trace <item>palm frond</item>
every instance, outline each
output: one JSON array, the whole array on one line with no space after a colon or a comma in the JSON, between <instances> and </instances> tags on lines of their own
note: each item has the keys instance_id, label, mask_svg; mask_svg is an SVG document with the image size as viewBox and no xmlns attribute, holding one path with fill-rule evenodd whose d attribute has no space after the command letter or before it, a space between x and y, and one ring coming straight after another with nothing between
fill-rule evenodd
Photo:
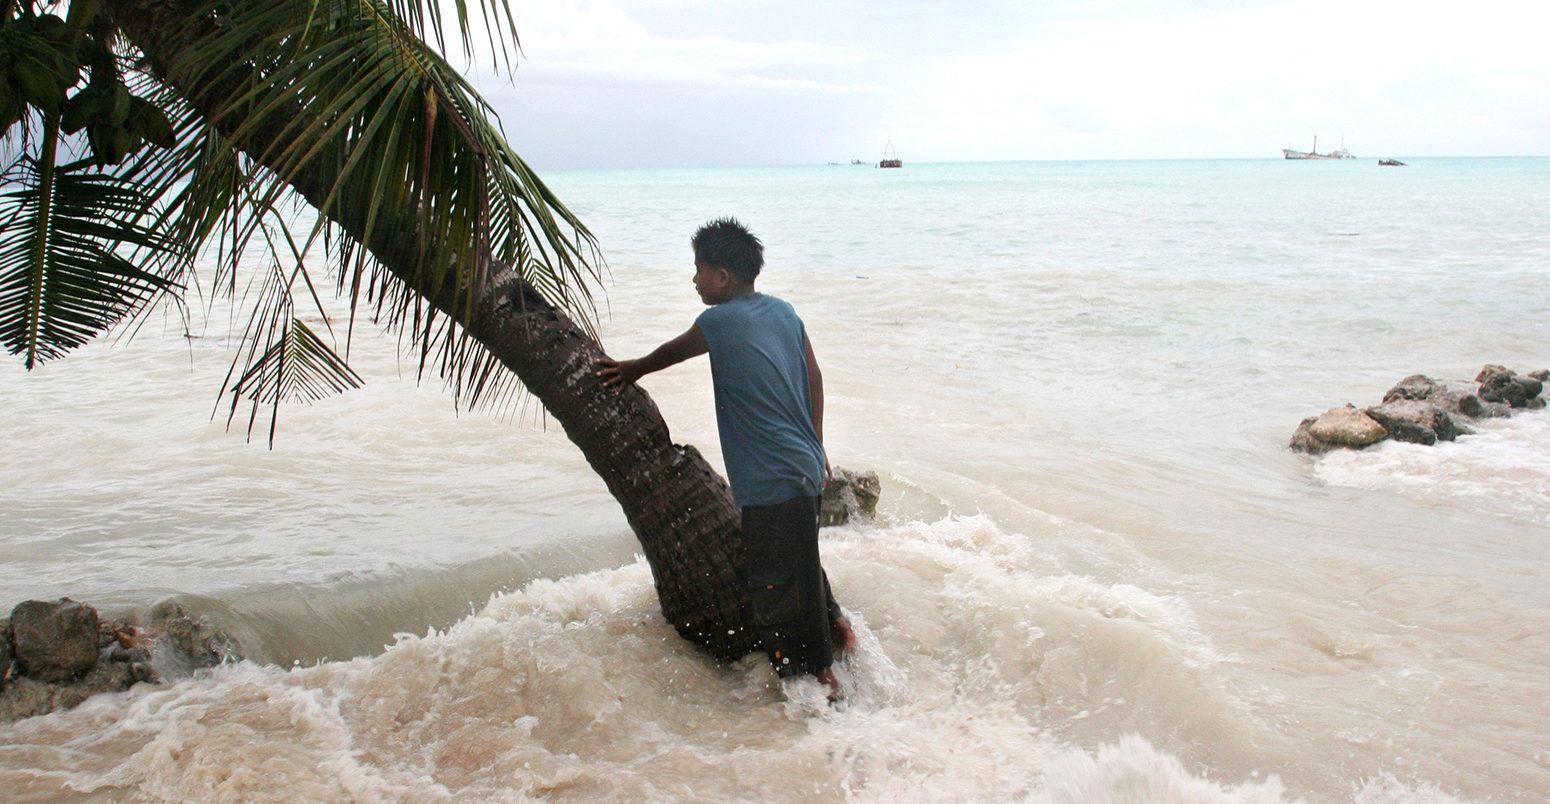
<instances>
[{"instance_id":1,"label":"palm frond","mask_svg":"<svg viewBox=\"0 0 1550 804\"><path fill-rule=\"evenodd\" d=\"M136 256L147 252L178 253L182 247L146 224L152 217L152 199L140 184L101 171L84 162L53 166L53 148L45 148L41 156L24 155L8 178L21 187L0 196L0 341L11 354L21 354L27 369L68 352L152 301L159 291L174 289L175 281L163 273L140 267Z\"/></svg>"},{"instance_id":2,"label":"palm frond","mask_svg":"<svg viewBox=\"0 0 1550 804\"><path fill-rule=\"evenodd\" d=\"M590 284L598 280L601 259L589 232L504 142L493 112L447 61L414 35L430 17L397 0L316 0L310 3L222 5L222 26L199 37L197 63L209 67L188 80L196 86L220 87L221 106L204 112L226 139L266 168L249 173L251 180L287 182L325 165L334 179L309 200L329 221L351 220L351 237L338 239L339 288L350 294L351 311L359 310L363 292L390 326L400 327L419 348L422 372L438 355L437 369L470 404L494 385L479 345L464 341L461 331L471 295L451 305L452 326L442 326L427 299L474 293L479 286L478 268L490 256L516 268L551 301L591 328L595 312ZM381 230L417 222L413 246L419 274L407 277L383 269L373 252L392 238ZM209 220L208 200L191 193L179 199L190 219ZM230 194L214 193L208 198L231 202Z\"/></svg>"},{"instance_id":3,"label":"palm frond","mask_svg":"<svg viewBox=\"0 0 1550 804\"><path fill-rule=\"evenodd\" d=\"M302 320L291 318L285 321L279 336L248 364L244 372L230 387L233 417L240 401L245 399L252 402L255 417L260 405L267 405L276 413L281 402L312 402L361 385L361 378L320 338ZM271 418L269 439L272 446L276 430L275 420ZM249 430L254 422L250 416Z\"/></svg>"},{"instance_id":4,"label":"palm frond","mask_svg":"<svg viewBox=\"0 0 1550 804\"><path fill-rule=\"evenodd\" d=\"M256 360L252 361L231 388L234 403L240 399L272 405L284 402L314 402L341 391L361 386L360 376L339 358L335 351L301 320L292 318L287 321L279 338L269 345Z\"/></svg>"},{"instance_id":5,"label":"palm frond","mask_svg":"<svg viewBox=\"0 0 1550 804\"><path fill-rule=\"evenodd\" d=\"M438 51L445 52L447 40L445 29L447 12L444 4L435 0L388 0L383 6L420 39L434 42ZM489 44L492 56L510 63L512 47L519 45L514 15L507 0L481 0L477 4L480 14L479 21L485 29L484 41ZM476 40L473 20L467 0L454 0L452 17L457 26L458 38L465 55L473 55Z\"/></svg>"}]
</instances>

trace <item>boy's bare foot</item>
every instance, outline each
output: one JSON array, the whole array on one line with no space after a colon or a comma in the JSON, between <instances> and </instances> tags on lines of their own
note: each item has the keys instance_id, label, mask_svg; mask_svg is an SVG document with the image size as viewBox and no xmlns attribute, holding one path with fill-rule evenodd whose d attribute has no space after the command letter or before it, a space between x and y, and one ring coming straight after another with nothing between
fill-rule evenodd
<instances>
[{"instance_id":1,"label":"boy's bare foot","mask_svg":"<svg viewBox=\"0 0 1550 804\"><path fill-rule=\"evenodd\" d=\"M856 647L858 640L846 617L841 616L831 621L831 641L835 655L842 655L848 653Z\"/></svg>"},{"instance_id":2,"label":"boy's bare foot","mask_svg":"<svg viewBox=\"0 0 1550 804\"><path fill-rule=\"evenodd\" d=\"M816 674L816 679L828 686L829 690L828 699L831 703L838 700L841 696L840 684L831 667L823 670Z\"/></svg>"}]
</instances>

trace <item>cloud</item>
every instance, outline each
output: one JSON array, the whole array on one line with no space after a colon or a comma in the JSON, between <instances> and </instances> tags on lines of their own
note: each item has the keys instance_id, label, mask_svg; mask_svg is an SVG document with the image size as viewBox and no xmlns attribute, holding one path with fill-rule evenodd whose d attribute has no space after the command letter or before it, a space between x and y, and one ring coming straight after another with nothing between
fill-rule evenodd
<instances>
[{"instance_id":1,"label":"cloud","mask_svg":"<svg viewBox=\"0 0 1550 804\"><path fill-rule=\"evenodd\" d=\"M1461 118L1505 120L1519 109L1544 107L1550 71L1533 47L1530 21L1499 8L1495 14L1433 15L1415 5L1385 2L1293 2L1253 7L1056 22L1040 26L1014 49L950 55L917 72L908 99L894 107L910 129L926 130L928 149L972 154L969 158L1253 155L1321 131L1328 135L1392 134L1408 119L1412 126L1455 127ZM904 108L932 108L931 114L908 114Z\"/></svg>"},{"instance_id":2,"label":"cloud","mask_svg":"<svg viewBox=\"0 0 1550 804\"><path fill-rule=\"evenodd\" d=\"M833 132L848 121L857 99L877 93L850 68L870 58L862 49L842 44L768 36L762 42L716 34L665 35L650 30L618 2L597 1L526 3L518 19L524 57L512 81L478 70L473 80L501 115L509 137L523 155L538 166L577 167L660 166L808 161L831 146L816 142L832 135L839 153L849 154L848 135Z\"/></svg>"},{"instance_id":3,"label":"cloud","mask_svg":"<svg viewBox=\"0 0 1550 804\"><path fill-rule=\"evenodd\" d=\"M1331 146L1343 135L1358 154L1542 153L1550 139L1550 64L1536 39L1550 20L1550 6L1486 0L1465 12L1428 0L1288 0L1277 2L1118 0L1102 3L971 0L954 4L901 0L884 8L857 0L768 0L736 3L707 0L539 0L517 8L525 58L512 82L483 75L477 80L539 165L619 165L624 157L648 165L820 162L878 150L890 137L908 160L1253 156L1277 154L1281 146L1305 146L1314 133Z\"/></svg>"},{"instance_id":4,"label":"cloud","mask_svg":"<svg viewBox=\"0 0 1550 804\"><path fill-rule=\"evenodd\" d=\"M852 91L858 88L843 81L832 83L814 76L839 74L838 68L867 59L865 53L853 48L796 40L770 42L748 41L725 36L674 37L650 31L617 3L603 1L535 2L524 5L517 19L525 58L518 77L537 83L567 84L574 83L684 87L769 89L787 87L806 92Z\"/></svg>"}]
</instances>

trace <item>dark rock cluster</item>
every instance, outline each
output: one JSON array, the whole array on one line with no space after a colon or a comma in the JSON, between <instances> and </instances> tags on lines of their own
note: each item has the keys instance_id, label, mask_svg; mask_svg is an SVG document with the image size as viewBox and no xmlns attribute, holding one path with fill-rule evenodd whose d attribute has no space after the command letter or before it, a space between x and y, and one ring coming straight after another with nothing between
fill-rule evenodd
<instances>
[{"instance_id":1,"label":"dark rock cluster","mask_svg":"<svg viewBox=\"0 0 1550 804\"><path fill-rule=\"evenodd\" d=\"M1474 419L1509 416L1519 409L1541 409L1547 405L1541 394L1550 371L1540 370L1521 375L1501 365L1486 365L1472 383L1444 382L1419 374L1404 378L1384 395L1381 404L1362 409L1349 404L1303 420L1288 444L1292 450L1316 455L1338 448L1362 448L1387 439L1430 445L1472 432L1468 423Z\"/></svg>"},{"instance_id":2,"label":"dark rock cluster","mask_svg":"<svg viewBox=\"0 0 1550 804\"><path fill-rule=\"evenodd\" d=\"M134 685L211 666L239 657L236 641L170 601L154 607L147 618L129 617L112 621L104 620L94 608L65 597L53 602L28 600L15 606L8 619L0 619L0 723L74 707L95 693L123 691Z\"/></svg>"},{"instance_id":3,"label":"dark rock cluster","mask_svg":"<svg viewBox=\"0 0 1550 804\"><path fill-rule=\"evenodd\" d=\"M852 517L873 517L880 494L880 481L875 471L857 472L835 467L831 478L827 480L823 492L819 520L822 527L842 525L850 521Z\"/></svg>"}]
</instances>

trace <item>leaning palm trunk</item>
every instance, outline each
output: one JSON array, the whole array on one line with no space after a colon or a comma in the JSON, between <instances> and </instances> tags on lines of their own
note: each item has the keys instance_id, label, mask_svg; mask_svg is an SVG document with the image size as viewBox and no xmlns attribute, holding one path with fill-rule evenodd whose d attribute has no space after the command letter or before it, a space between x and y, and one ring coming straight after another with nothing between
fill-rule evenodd
<instances>
[{"instance_id":1,"label":"leaning palm trunk","mask_svg":"<svg viewBox=\"0 0 1550 804\"><path fill-rule=\"evenodd\" d=\"M664 615L679 633L724 661L739 658L755 647L748 596L738 579L742 555L739 515L726 483L693 447L674 445L659 411L645 392L632 386L620 394L601 385L593 369L603 349L586 331L548 302L517 271L490 258L476 243L470 269L460 270L424 256L447 252L428 246L422 207L412 203L381 209L379 187L349 178L350 153L332 153L301 163L274 164L275 144L299 132L328 129L328 122L311 119L305 104L267 104L258 122L232 104L253 86L239 71L226 67L215 81L197 52L200 40L221 22L187 0L118 0L109 4L116 24L146 57L146 67L252 159L270 168L412 292L461 326L463 332L519 378L582 451L622 507L650 563Z\"/></svg>"},{"instance_id":2,"label":"leaning palm trunk","mask_svg":"<svg viewBox=\"0 0 1550 804\"><path fill-rule=\"evenodd\" d=\"M739 513L726 483L693 447L672 444L666 424L648 394L634 386L619 394L601 385L595 375L595 361L604 353L596 342L508 270L498 270L481 296L468 331L520 378L578 446L622 506L652 568L664 616L686 638L731 661L755 648L747 595L738 578L742 557Z\"/></svg>"}]
</instances>

